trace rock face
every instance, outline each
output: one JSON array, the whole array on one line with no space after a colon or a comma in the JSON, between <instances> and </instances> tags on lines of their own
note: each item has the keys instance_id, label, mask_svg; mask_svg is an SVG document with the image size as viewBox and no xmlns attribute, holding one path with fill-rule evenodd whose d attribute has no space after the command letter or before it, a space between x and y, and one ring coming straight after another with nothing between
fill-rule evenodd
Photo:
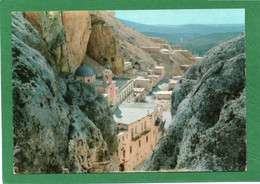
<instances>
[{"instance_id":1,"label":"rock face","mask_svg":"<svg viewBox=\"0 0 260 184\"><path fill-rule=\"evenodd\" d=\"M166 169L175 170L210 171L245 171L246 167L246 104L245 81L245 37L243 35L239 37L217 46L208 52L203 59L196 64L189 70L185 74L176 86L172 94L172 110L173 118L172 123L165 135L161 138L159 143L153 153L147 161L146 170L162 170Z\"/></svg>"},{"instance_id":2,"label":"rock face","mask_svg":"<svg viewBox=\"0 0 260 184\"><path fill-rule=\"evenodd\" d=\"M118 52L119 48L119 41L118 43L119 38L118 35L114 34L109 26L107 26L106 22L101 18L99 13L97 12L92 12L91 15L91 22L92 30L89 41L88 46L87 54L92 58L99 62L103 66L107 63L111 64L111 68L114 73L119 74L121 73L124 65L123 58Z\"/></svg>"},{"instance_id":3,"label":"rock face","mask_svg":"<svg viewBox=\"0 0 260 184\"><path fill-rule=\"evenodd\" d=\"M68 63L68 70L69 68L72 72L73 71L78 67L80 66L86 53L88 43L91 31L91 20L89 12L85 11L63 11L62 14L62 22L64 27L66 31L66 42L64 46L62 48L61 53L64 53L64 55L61 55L62 61L60 62L64 63ZM67 71L66 67L64 70Z\"/></svg>"},{"instance_id":4,"label":"rock face","mask_svg":"<svg viewBox=\"0 0 260 184\"><path fill-rule=\"evenodd\" d=\"M48 42L43 41L42 37L23 17L22 13L16 13L12 15L12 43L13 65L13 135L14 157L14 173L76 173L103 172L117 170L117 160L115 154L117 149L116 128L116 123L113 119L112 112L105 99L91 85L70 79L68 80L57 77L53 69L45 59L45 55L53 59L49 51Z\"/></svg>"},{"instance_id":5,"label":"rock face","mask_svg":"<svg viewBox=\"0 0 260 184\"><path fill-rule=\"evenodd\" d=\"M88 42L91 30L91 23L90 14L85 11L68 11L64 12L24 12L24 16L33 26L40 34L45 42L47 46L49 51L55 58L56 64L58 71L68 72L69 71L74 72L76 68L80 66L83 59L86 53L87 47Z\"/></svg>"}]
</instances>

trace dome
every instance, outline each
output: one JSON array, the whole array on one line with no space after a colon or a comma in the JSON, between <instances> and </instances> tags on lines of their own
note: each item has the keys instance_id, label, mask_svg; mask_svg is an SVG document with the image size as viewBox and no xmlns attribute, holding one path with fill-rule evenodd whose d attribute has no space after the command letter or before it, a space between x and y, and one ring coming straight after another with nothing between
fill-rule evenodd
<instances>
[{"instance_id":1,"label":"dome","mask_svg":"<svg viewBox=\"0 0 260 184\"><path fill-rule=\"evenodd\" d=\"M104 67L107 69L110 69L112 67L108 64L107 63Z\"/></svg>"},{"instance_id":2,"label":"dome","mask_svg":"<svg viewBox=\"0 0 260 184\"><path fill-rule=\"evenodd\" d=\"M75 76L82 77L90 76L94 76L95 75L93 71L90 67L86 65L81 65L83 66L78 67L75 72Z\"/></svg>"}]
</instances>

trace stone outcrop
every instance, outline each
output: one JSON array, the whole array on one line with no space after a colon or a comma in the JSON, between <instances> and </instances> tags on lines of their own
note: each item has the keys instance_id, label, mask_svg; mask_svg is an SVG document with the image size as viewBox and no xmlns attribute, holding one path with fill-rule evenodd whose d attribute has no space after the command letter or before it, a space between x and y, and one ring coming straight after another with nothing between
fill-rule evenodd
<instances>
[{"instance_id":1,"label":"stone outcrop","mask_svg":"<svg viewBox=\"0 0 260 184\"><path fill-rule=\"evenodd\" d=\"M187 71L177 84L172 94L172 112L173 118L172 123L164 136L160 139L159 143L153 153L147 161L146 166L146 170L166 170L181 171L185 170L198 171L246 171L246 104L245 81L245 37L243 35L239 37L219 45L208 52L202 60L198 61L192 68Z\"/></svg>"},{"instance_id":2,"label":"stone outcrop","mask_svg":"<svg viewBox=\"0 0 260 184\"><path fill-rule=\"evenodd\" d=\"M75 69L80 66L86 53L87 47L88 44L91 31L91 22L90 13L86 11L63 11L62 14L62 22L66 31L66 42L64 46L62 48L61 53L66 53L67 55L66 54L63 58L62 63L69 63L69 68L70 66L74 66L73 71L72 69L73 73Z\"/></svg>"},{"instance_id":3,"label":"stone outcrop","mask_svg":"<svg viewBox=\"0 0 260 184\"><path fill-rule=\"evenodd\" d=\"M113 33L113 31L112 30L102 18L99 12L92 12L91 15L91 23L92 29L88 45L87 54L88 55L92 58L99 62L99 63L104 66L108 62L111 66L112 71L117 74L121 74L124 65L123 58L120 54L119 51L119 38L117 34Z\"/></svg>"},{"instance_id":4,"label":"stone outcrop","mask_svg":"<svg viewBox=\"0 0 260 184\"><path fill-rule=\"evenodd\" d=\"M103 96L97 92L93 86L82 82L71 79L60 79L46 60L48 57L53 62L53 56L49 52L48 38L44 41L39 32L35 30L33 26L23 18L22 13L14 13L12 16L12 34L13 78L12 82L13 88L13 139L14 173L81 173L106 172L117 170L118 165L116 157L117 144L116 133L116 123L113 119L112 112Z\"/></svg>"},{"instance_id":5,"label":"stone outcrop","mask_svg":"<svg viewBox=\"0 0 260 184\"><path fill-rule=\"evenodd\" d=\"M49 11L51 12L24 12L24 16L40 34L45 42L49 51L53 56L55 60L58 71L68 72L69 71L74 72L76 68L80 65L86 53L88 43L91 30L91 23L90 14L85 11L75 11L55 12Z\"/></svg>"}]
</instances>

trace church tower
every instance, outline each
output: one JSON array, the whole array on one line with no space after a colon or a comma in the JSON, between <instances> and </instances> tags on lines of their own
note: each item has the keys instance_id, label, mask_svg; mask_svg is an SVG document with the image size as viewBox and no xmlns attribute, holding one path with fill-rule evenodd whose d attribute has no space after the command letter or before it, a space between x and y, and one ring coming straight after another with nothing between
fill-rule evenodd
<instances>
[{"instance_id":1,"label":"church tower","mask_svg":"<svg viewBox=\"0 0 260 184\"><path fill-rule=\"evenodd\" d=\"M107 64L103 67L105 67L105 70L103 72L103 83L106 84L111 84L112 82L112 71L110 70L111 68L112 67L108 64Z\"/></svg>"}]
</instances>

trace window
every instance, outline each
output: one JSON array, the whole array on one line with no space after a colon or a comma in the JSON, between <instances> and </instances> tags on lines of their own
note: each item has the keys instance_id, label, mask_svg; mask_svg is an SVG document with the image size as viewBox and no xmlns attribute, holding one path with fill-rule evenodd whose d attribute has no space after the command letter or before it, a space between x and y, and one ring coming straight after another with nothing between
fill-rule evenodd
<instances>
[{"instance_id":1,"label":"window","mask_svg":"<svg viewBox=\"0 0 260 184\"><path fill-rule=\"evenodd\" d=\"M126 139L128 139L128 134L126 134Z\"/></svg>"},{"instance_id":2,"label":"window","mask_svg":"<svg viewBox=\"0 0 260 184\"><path fill-rule=\"evenodd\" d=\"M146 120L144 123L144 130L146 130Z\"/></svg>"},{"instance_id":3,"label":"window","mask_svg":"<svg viewBox=\"0 0 260 184\"><path fill-rule=\"evenodd\" d=\"M139 140L139 147L141 147L141 140Z\"/></svg>"},{"instance_id":4,"label":"window","mask_svg":"<svg viewBox=\"0 0 260 184\"><path fill-rule=\"evenodd\" d=\"M132 146L130 146L130 155L132 152Z\"/></svg>"},{"instance_id":5,"label":"window","mask_svg":"<svg viewBox=\"0 0 260 184\"><path fill-rule=\"evenodd\" d=\"M133 138L133 128L131 128L131 138Z\"/></svg>"},{"instance_id":6,"label":"window","mask_svg":"<svg viewBox=\"0 0 260 184\"><path fill-rule=\"evenodd\" d=\"M137 126L135 126L135 134L137 134Z\"/></svg>"},{"instance_id":7,"label":"window","mask_svg":"<svg viewBox=\"0 0 260 184\"><path fill-rule=\"evenodd\" d=\"M123 150L123 158L125 158L125 150Z\"/></svg>"},{"instance_id":8,"label":"window","mask_svg":"<svg viewBox=\"0 0 260 184\"><path fill-rule=\"evenodd\" d=\"M124 141L124 135L122 138L122 141Z\"/></svg>"},{"instance_id":9,"label":"window","mask_svg":"<svg viewBox=\"0 0 260 184\"><path fill-rule=\"evenodd\" d=\"M148 141L148 136L146 136L146 144Z\"/></svg>"},{"instance_id":10,"label":"window","mask_svg":"<svg viewBox=\"0 0 260 184\"><path fill-rule=\"evenodd\" d=\"M90 79L88 79L88 82L90 82Z\"/></svg>"},{"instance_id":11,"label":"window","mask_svg":"<svg viewBox=\"0 0 260 184\"><path fill-rule=\"evenodd\" d=\"M143 131L143 122L141 125L141 131Z\"/></svg>"}]
</instances>

